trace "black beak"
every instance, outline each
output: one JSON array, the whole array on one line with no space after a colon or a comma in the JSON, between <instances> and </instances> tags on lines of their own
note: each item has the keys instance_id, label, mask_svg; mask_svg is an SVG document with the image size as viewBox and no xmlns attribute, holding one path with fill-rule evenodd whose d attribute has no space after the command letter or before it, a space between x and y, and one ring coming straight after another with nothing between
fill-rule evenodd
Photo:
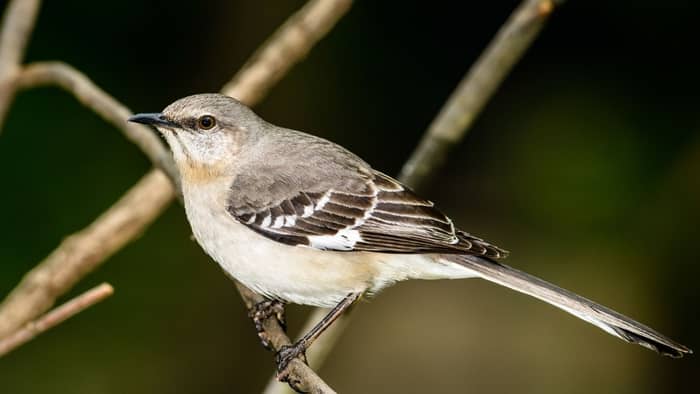
<instances>
[{"instance_id":1,"label":"black beak","mask_svg":"<svg viewBox=\"0 0 700 394\"><path fill-rule=\"evenodd\" d=\"M141 114L136 114L128 118L128 121L147 125L167 127L173 128L178 126L177 124L167 119L163 114L159 113L139 113Z\"/></svg>"}]
</instances>

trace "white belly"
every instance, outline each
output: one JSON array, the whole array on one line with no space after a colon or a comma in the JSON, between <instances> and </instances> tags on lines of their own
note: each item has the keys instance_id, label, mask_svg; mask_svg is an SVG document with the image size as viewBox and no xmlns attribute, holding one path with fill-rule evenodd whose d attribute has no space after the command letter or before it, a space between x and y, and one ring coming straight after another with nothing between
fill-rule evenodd
<instances>
[{"instance_id":1,"label":"white belly","mask_svg":"<svg viewBox=\"0 0 700 394\"><path fill-rule=\"evenodd\" d=\"M412 278L430 279L467 277L474 276L462 266L435 262L431 257L420 255L407 255L353 252L340 252L324 251L298 246L289 246L264 237L236 221L226 212L223 194L213 185L208 187L200 185L194 190L185 190L185 200L186 212L196 239L205 251L228 273L253 291L266 296L294 303L327 307L333 306L351 292L375 292L396 281Z\"/></svg>"}]
</instances>

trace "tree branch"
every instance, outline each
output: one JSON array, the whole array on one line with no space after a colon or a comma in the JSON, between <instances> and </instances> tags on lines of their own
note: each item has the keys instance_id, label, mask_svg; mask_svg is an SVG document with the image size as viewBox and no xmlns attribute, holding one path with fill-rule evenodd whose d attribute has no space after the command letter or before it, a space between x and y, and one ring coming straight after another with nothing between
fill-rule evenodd
<instances>
[{"instance_id":1,"label":"tree branch","mask_svg":"<svg viewBox=\"0 0 700 394\"><path fill-rule=\"evenodd\" d=\"M20 69L23 56L31 33L33 29L40 4L40 0L12 0L8 5L3 17L0 33L0 130L16 91L15 78Z\"/></svg>"},{"instance_id":2,"label":"tree branch","mask_svg":"<svg viewBox=\"0 0 700 394\"><path fill-rule=\"evenodd\" d=\"M349 323L349 310L338 318L314 343L306 352L307 359L310 367L316 371L321 367ZM327 315L329 309L319 308L315 308L300 331L301 335L309 331L322 319ZM276 394L291 393L290 388L279 382L276 376L272 376L262 394Z\"/></svg>"},{"instance_id":3,"label":"tree branch","mask_svg":"<svg viewBox=\"0 0 700 394\"><path fill-rule=\"evenodd\" d=\"M238 99L251 106L255 104L267 94L268 90L282 78L294 64L303 59L317 42L327 34L330 30L349 9L352 4L352 0L311 0L301 9L289 18L253 55L240 71L221 89L222 93Z\"/></svg>"},{"instance_id":4,"label":"tree branch","mask_svg":"<svg viewBox=\"0 0 700 394\"><path fill-rule=\"evenodd\" d=\"M49 255L27 274L17 286L0 305L0 339L6 338L26 323L51 308L59 297L67 292L81 279L96 268L106 259L142 232L146 225L151 223L172 199L174 194L169 179L159 171L151 171L108 210L86 228L69 236Z\"/></svg>"},{"instance_id":5,"label":"tree branch","mask_svg":"<svg viewBox=\"0 0 700 394\"><path fill-rule=\"evenodd\" d=\"M155 170L149 173L112 207L85 229L69 237L43 261L26 275L20 283L0 305L0 338L5 337L52 306L58 297L70 289L76 282L135 237L159 215L174 195L174 189L162 172ZM260 100L271 86L308 53L309 49L330 29L349 8L351 0L312 0L285 23L233 80L223 90L250 105ZM166 168L162 144L157 144L140 129L124 122L130 113L124 106L102 91L80 72L63 63L38 63L26 68L17 80L26 88L54 83L75 95L78 100L124 131L125 135L147 153L150 159ZM307 366L301 361L291 363L283 377L297 390L319 393L334 392ZM275 320L269 320L264 323L275 349L291 342ZM242 297L249 308L263 298L238 285ZM175 173L168 171L171 178Z\"/></svg>"},{"instance_id":6,"label":"tree branch","mask_svg":"<svg viewBox=\"0 0 700 394\"><path fill-rule=\"evenodd\" d=\"M538 35L555 6L555 0L524 0L499 30L494 38L457 87L431 124L416 149L401 170L399 179L416 188L443 164L451 148L461 140L480 112L513 67Z\"/></svg>"},{"instance_id":7,"label":"tree branch","mask_svg":"<svg viewBox=\"0 0 700 394\"><path fill-rule=\"evenodd\" d=\"M161 140L150 128L126 120L132 113L129 109L99 87L80 71L65 63L52 61L53 62L41 62L30 64L24 67L17 77L17 88L26 89L50 85L60 87L74 96L79 102L122 131L125 137L136 145L142 150L155 166L164 171L175 184L179 183L179 174L170 153Z\"/></svg>"},{"instance_id":8,"label":"tree branch","mask_svg":"<svg viewBox=\"0 0 700 394\"><path fill-rule=\"evenodd\" d=\"M418 188L422 182L431 177L440 167L454 145L461 141L477 116L513 67L538 35L555 6L564 0L524 0L499 30L494 38L461 81L424 134L421 141L412 155L402 168L399 179L413 188ZM331 326L308 351L307 356L309 362L315 369L321 366L348 324L349 314L346 313ZM308 330L328 312L324 309L316 308L308 319L302 331ZM278 383L273 379L268 384L264 394L278 394L290 392L285 386Z\"/></svg>"},{"instance_id":9,"label":"tree branch","mask_svg":"<svg viewBox=\"0 0 700 394\"><path fill-rule=\"evenodd\" d=\"M40 334L48 330L65 321L80 312L103 300L113 294L114 290L112 286L106 283L102 284L72 299L36 320L28 323L22 328L14 333L10 336L0 340L0 357L4 356L16 348L28 342Z\"/></svg>"},{"instance_id":10,"label":"tree branch","mask_svg":"<svg viewBox=\"0 0 700 394\"><path fill-rule=\"evenodd\" d=\"M298 392L321 393L335 393L335 391L322 381L314 371L302 361L298 359L294 359L289 364L283 374L277 375L276 380L287 383L291 388ZM291 341L275 317L269 317L263 321L263 329L270 344L273 349L278 350L287 345L291 345ZM235 282L238 290L245 303L246 307L250 312L257 303L264 301L264 298L236 281ZM281 383L276 383L284 387L287 387Z\"/></svg>"}]
</instances>

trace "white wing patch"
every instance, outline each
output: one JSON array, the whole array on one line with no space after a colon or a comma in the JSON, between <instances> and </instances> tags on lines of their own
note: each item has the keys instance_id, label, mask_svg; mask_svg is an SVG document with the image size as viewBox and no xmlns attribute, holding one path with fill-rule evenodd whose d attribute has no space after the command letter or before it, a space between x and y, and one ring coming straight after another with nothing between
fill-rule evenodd
<instances>
[{"instance_id":1,"label":"white wing patch","mask_svg":"<svg viewBox=\"0 0 700 394\"><path fill-rule=\"evenodd\" d=\"M338 232L332 235L314 236L309 236L310 247L318 249L329 250L352 250L357 242L361 241L361 237L358 230L350 229L346 229L338 230Z\"/></svg>"},{"instance_id":2,"label":"white wing patch","mask_svg":"<svg viewBox=\"0 0 700 394\"><path fill-rule=\"evenodd\" d=\"M304 211L302 215L302 218L306 218L311 216L314 212L315 211L314 206L304 206Z\"/></svg>"},{"instance_id":3,"label":"white wing patch","mask_svg":"<svg viewBox=\"0 0 700 394\"><path fill-rule=\"evenodd\" d=\"M280 228L284 225L285 219L285 217L283 216L280 216L276 217L273 224L272 223L272 228Z\"/></svg>"},{"instance_id":4,"label":"white wing patch","mask_svg":"<svg viewBox=\"0 0 700 394\"><path fill-rule=\"evenodd\" d=\"M322 210L325 205L330 201L330 198L333 192L333 190L332 189L323 194L323 195L316 205L313 209L314 211L318 211Z\"/></svg>"},{"instance_id":5,"label":"white wing patch","mask_svg":"<svg viewBox=\"0 0 700 394\"><path fill-rule=\"evenodd\" d=\"M297 216L295 215L286 215L288 216L284 216L284 226L287 227L291 227L295 225Z\"/></svg>"},{"instance_id":6,"label":"white wing patch","mask_svg":"<svg viewBox=\"0 0 700 394\"><path fill-rule=\"evenodd\" d=\"M360 233L356 228L364 224L366 220L370 218L378 203L377 198L379 191L373 184L370 184L372 191L371 199L372 205L364 211L363 217L355 219L353 225L347 227L339 230L334 235L309 236L309 246L313 248L328 250L353 250L356 243L362 241ZM323 195L314 208L314 212L323 210L324 206L330 201L333 194L346 194L336 192L331 189Z\"/></svg>"},{"instance_id":7,"label":"white wing patch","mask_svg":"<svg viewBox=\"0 0 700 394\"><path fill-rule=\"evenodd\" d=\"M365 223L365 221L371 217L377 206L378 202L377 196L378 196L380 190L373 184L370 184L373 191L372 198L372 204L370 208L365 211L363 216L361 219L357 219L353 227L358 227Z\"/></svg>"}]
</instances>

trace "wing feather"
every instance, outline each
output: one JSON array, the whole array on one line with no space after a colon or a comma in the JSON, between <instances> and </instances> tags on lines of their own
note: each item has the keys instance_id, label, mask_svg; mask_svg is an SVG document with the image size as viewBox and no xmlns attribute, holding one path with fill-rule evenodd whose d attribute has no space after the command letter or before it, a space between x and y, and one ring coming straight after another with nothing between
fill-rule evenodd
<instances>
[{"instance_id":1,"label":"wing feather","mask_svg":"<svg viewBox=\"0 0 700 394\"><path fill-rule=\"evenodd\" d=\"M290 245L300 245L329 250L348 251L367 251L387 253L465 253L497 259L505 256L507 252L467 233L456 230L451 220L437 209L431 201L421 198L392 178L378 172L372 172L363 183L351 183L354 188L329 189L324 191L297 191L283 200L264 206L236 206L229 204L228 211L235 219L268 238Z\"/></svg>"}]
</instances>

